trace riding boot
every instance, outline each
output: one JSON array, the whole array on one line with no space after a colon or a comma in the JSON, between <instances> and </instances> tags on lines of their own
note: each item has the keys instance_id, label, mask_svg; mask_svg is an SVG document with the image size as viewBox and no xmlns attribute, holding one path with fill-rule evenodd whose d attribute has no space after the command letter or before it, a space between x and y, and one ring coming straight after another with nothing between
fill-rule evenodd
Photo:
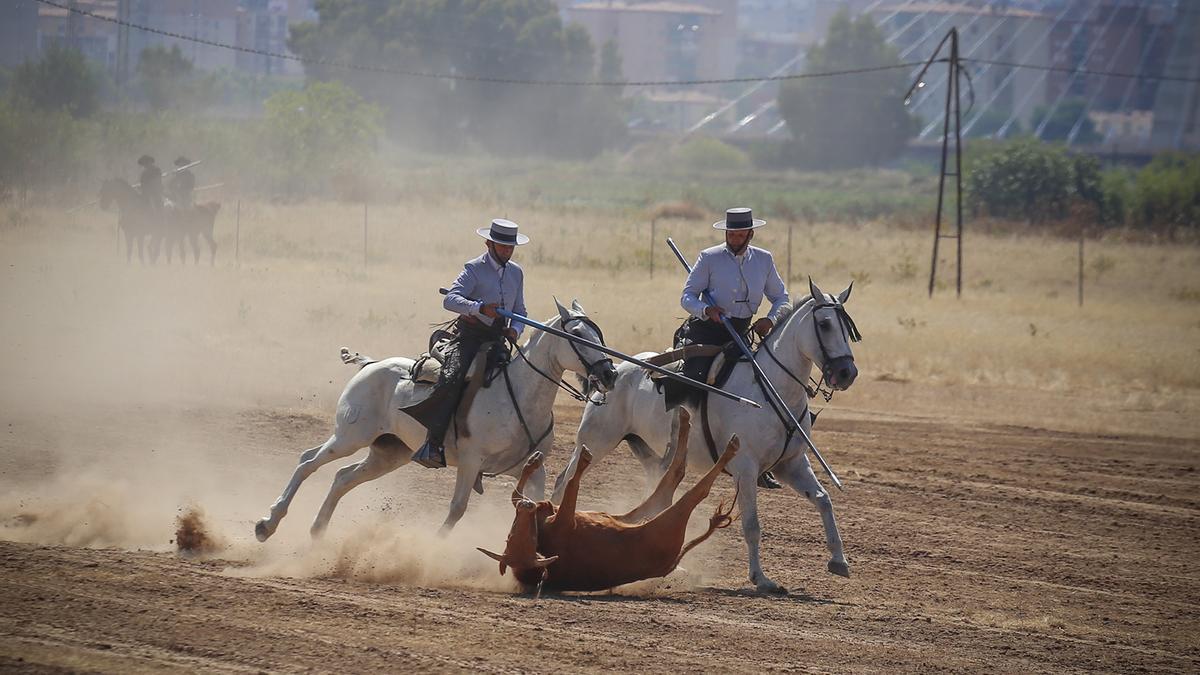
<instances>
[{"instance_id":1,"label":"riding boot","mask_svg":"<svg viewBox=\"0 0 1200 675\"><path fill-rule=\"evenodd\" d=\"M413 461L427 468L445 468L446 464L444 448L440 440L434 440L432 432L427 439L417 452L411 457Z\"/></svg>"},{"instance_id":2,"label":"riding boot","mask_svg":"<svg viewBox=\"0 0 1200 675\"><path fill-rule=\"evenodd\" d=\"M427 437L423 445L414 454L411 460L428 468L444 468L446 464L444 445L444 438L457 410L464 383L460 381L447 383L452 388L441 402L441 407L431 413L427 428Z\"/></svg>"}]
</instances>

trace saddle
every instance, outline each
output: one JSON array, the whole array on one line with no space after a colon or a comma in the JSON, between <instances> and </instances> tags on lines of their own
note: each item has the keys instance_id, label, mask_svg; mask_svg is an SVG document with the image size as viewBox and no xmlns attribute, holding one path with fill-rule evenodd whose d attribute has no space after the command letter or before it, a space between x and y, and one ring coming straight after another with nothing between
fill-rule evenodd
<instances>
[{"instance_id":1,"label":"saddle","mask_svg":"<svg viewBox=\"0 0 1200 675\"><path fill-rule=\"evenodd\" d=\"M684 368L683 360L701 357L715 357L709 365L703 377L697 378L703 383L719 387L727 380L737 362L745 358L733 342L723 345L685 345L665 354L677 355L676 361L668 369L683 374ZM662 375L653 375L657 390L664 393L664 400L667 410L688 402L698 405L707 397L708 393Z\"/></svg>"},{"instance_id":2,"label":"saddle","mask_svg":"<svg viewBox=\"0 0 1200 675\"><path fill-rule=\"evenodd\" d=\"M507 365L511 356L506 343L498 339L483 342L470 363L466 364L463 376L465 387L455 412L455 427L459 436L470 437L471 433L467 420L467 415L480 389L488 387L494 379L498 369ZM458 348L459 332L439 328L429 337L429 350L415 360L410 370L410 377L416 383L426 384L432 387L430 402L436 401L442 389L444 365L449 354ZM419 410L412 410L413 417L421 419Z\"/></svg>"}]
</instances>

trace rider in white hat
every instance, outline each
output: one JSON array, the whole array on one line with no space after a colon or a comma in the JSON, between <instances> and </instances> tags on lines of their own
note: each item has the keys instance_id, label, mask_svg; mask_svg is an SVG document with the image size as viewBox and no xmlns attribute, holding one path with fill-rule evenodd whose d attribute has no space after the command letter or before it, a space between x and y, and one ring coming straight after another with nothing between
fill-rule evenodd
<instances>
[{"instance_id":1,"label":"rider in white hat","mask_svg":"<svg viewBox=\"0 0 1200 675\"><path fill-rule=\"evenodd\" d=\"M768 334L780 317L790 306L788 292L769 251L750 245L756 229L766 224L765 220L755 219L750 208L730 208L724 219L713 224L713 228L724 231L725 243L702 250L687 280L681 295L681 305L692 316L676 331L676 347L687 344L726 345L733 341L720 320L725 316L743 339L750 329L762 337ZM704 382L715 356L701 356L684 360L683 375ZM665 390L668 409L701 394L697 390L668 386ZM764 298L771 303L766 315L753 320ZM763 487L778 487L768 472L759 482ZM708 304L702 296L707 290L714 304Z\"/></svg>"},{"instance_id":2,"label":"rider in white hat","mask_svg":"<svg viewBox=\"0 0 1200 675\"><path fill-rule=\"evenodd\" d=\"M488 228L478 228L477 233L486 240L487 252L467 262L446 295L443 304L446 309L461 315L456 322L459 337L458 348L448 354L442 370L438 388L445 391L442 405L422 416L428 430L427 440L414 455L413 460L429 468L445 467L443 439L460 401L464 388L465 371L483 344L505 339L517 341L523 325L511 325L495 311L499 307L521 315L526 315L523 293L523 269L511 260L516 246L528 243L529 237L518 232L518 225L510 220L495 219Z\"/></svg>"}]
</instances>

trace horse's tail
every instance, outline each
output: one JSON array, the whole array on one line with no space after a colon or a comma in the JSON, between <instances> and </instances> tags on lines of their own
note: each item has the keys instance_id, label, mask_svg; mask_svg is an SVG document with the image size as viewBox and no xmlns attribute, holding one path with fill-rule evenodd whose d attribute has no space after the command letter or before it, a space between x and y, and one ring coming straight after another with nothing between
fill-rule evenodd
<instances>
[{"instance_id":1,"label":"horse's tail","mask_svg":"<svg viewBox=\"0 0 1200 675\"><path fill-rule=\"evenodd\" d=\"M360 354L356 352L351 353L347 347L340 348L340 356L343 363L347 365L357 365L360 369L372 363L375 363L377 360Z\"/></svg>"},{"instance_id":2,"label":"horse's tail","mask_svg":"<svg viewBox=\"0 0 1200 675\"><path fill-rule=\"evenodd\" d=\"M706 540L717 530L727 528L738 518L731 516L738 497L738 489L736 488L732 499L727 509L724 500L720 503L710 520L709 526L705 532L691 541L684 545L676 559L672 569L678 566L688 552Z\"/></svg>"}]
</instances>

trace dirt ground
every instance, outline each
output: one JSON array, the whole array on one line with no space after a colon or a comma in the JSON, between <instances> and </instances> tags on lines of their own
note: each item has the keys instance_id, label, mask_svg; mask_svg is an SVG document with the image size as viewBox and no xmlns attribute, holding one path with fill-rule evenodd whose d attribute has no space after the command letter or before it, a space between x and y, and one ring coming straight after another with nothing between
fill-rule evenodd
<instances>
[{"instance_id":1,"label":"dirt ground","mask_svg":"<svg viewBox=\"0 0 1200 675\"><path fill-rule=\"evenodd\" d=\"M1195 250L1129 246L1104 248L1125 275L1154 267L1157 287L1095 284L1086 309L1046 278L985 272L1014 286L928 300L919 280L857 283L851 309L866 339L854 346L861 377L824 410L813 437L847 485L832 495L852 573L850 580L829 575L819 516L806 500L785 491L762 492L763 569L792 592L768 597L750 588L740 527L719 532L684 559L685 571L602 594L523 596L476 547L501 550L513 515L507 479L489 480L450 537L435 534L448 506L454 474L409 465L344 497L323 540L311 542L307 530L339 464L325 467L305 483L273 539L259 544L252 529L281 491L301 452L327 439L334 403L350 372L336 355L342 344L377 356L420 353L432 322L446 317L432 295L459 262L479 253L471 228L413 266L376 264L360 269L357 220L339 220L340 205L243 208L239 265L228 217L218 231L223 248L215 268L126 265L114 249L112 213L79 222L49 213L25 225L0 227L0 510L0 672L339 671L928 672L1200 671L1200 393ZM543 259L537 243L529 252L531 315L549 316L552 297L580 297L617 347L637 351L669 339L678 284ZM623 449L596 462L582 485L581 508L619 510L638 502L644 488L640 465ZM813 260L870 259L871 232L843 228L803 246ZM551 474L564 465L582 409L565 397L558 406ZM551 227L555 214L542 214L541 232L564 240L545 251L586 252L591 220ZM1016 250L1074 252L1073 246L996 239L978 260L1008 261ZM378 218L397 241L439 213ZM693 519L697 529L732 489L724 478ZM175 545L181 518L191 542L207 542L208 553L181 556ZM844 268L797 261L834 285L849 283ZM879 261L904 256L902 241L878 251ZM454 222L486 222L484 204ZM329 242L351 242L340 258Z\"/></svg>"},{"instance_id":2,"label":"dirt ground","mask_svg":"<svg viewBox=\"0 0 1200 675\"><path fill-rule=\"evenodd\" d=\"M131 483L103 481L109 490L97 505L75 481L5 506L0 559L0 670L57 671L650 671L1196 671L1200 666L1200 585L1195 568L1200 491L1196 439L1143 435L1089 435L1018 426L831 409L818 425L817 439L845 476L847 491L833 495L854 576L847 580L827 575L819 521L809 503L780 490L762 494L765 570L791 590L784 597L756 595L746 582L745 551L737 528L721 532L684 561L688 571L607 594L519 596L472 547L503 545L506 481L496 478L473 504L459 535L441 541L432 535L448 497L453 476L409 466L346 498L330 529L360 532L335 544L308 545L305 529L330 476L327 470L306 485L279 533L292 541L281 548L253 543L250 526L282 486L300 448L327 432L324 418L269 409L193 409L173 412L189 420L187 438L180 438L170 413L148 409L131 422L104 415L19 415L10 408L0 451L0 478L15 493L62 470L61 458L35 449L51 435L59 445L90 437L99 451L141 439L199 453L228 472L215 478L229 496L206 518L222 551L208 558L180 557L169 544L169 497L155 498L152 462L125 461ZM639 467L625 450L594 466L582 499L594 507L636 500ZM560 403L555 450L565 456L580 409ZM704 511L731 494L723 480ZM172 460L178 483L189 471ZM240 437L237 447L210 439ZM381 531L400 544L381 543Z\"/></svg>"}]
</instances>

